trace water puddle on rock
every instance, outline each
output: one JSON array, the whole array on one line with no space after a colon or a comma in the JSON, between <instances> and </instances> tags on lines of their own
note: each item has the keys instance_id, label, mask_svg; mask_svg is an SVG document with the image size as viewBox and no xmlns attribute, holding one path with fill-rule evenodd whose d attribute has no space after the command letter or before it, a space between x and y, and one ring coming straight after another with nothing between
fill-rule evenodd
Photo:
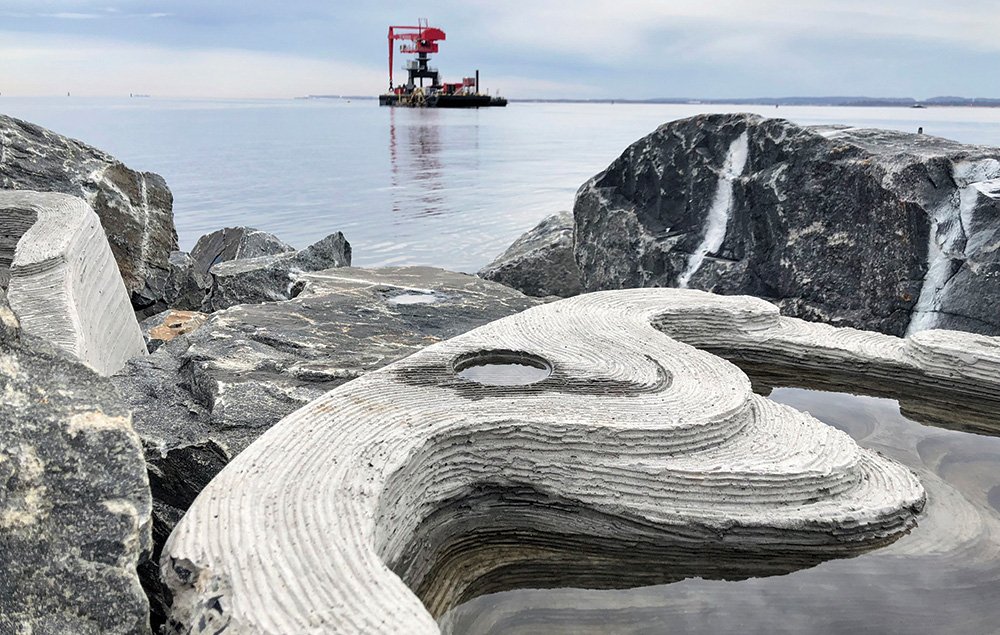
<instances>
[{"instance_id":1,"label":"water puddle on rock","mask_svg":"<svg viewBox=\"0 0 1000 635\"><path fill-rule=\"evenodd\" d=\"M387 298L387 303L398 305L408 305L429 304L441 301L442 298L430 292L409 292Z\"/></svg>"},{"instance_id":2,"label":"water puddle on rock","mask_svg":"<svg viewBox=\"0 0 1000 635\"><path fill-rule=\"evenodd\" d=\"M509 362L487 363L469 366L457 372L461 377L480 384L496 386L513 386L534 384L547 378L551 372L549 368L516 361Z\"/></svg>"},{"instance_id":3,"label":"water puddle on rock","mask_svg":"<svg viewBox=\"0 0 1000 635\"><path fill-rule=\"evenodd\" d=\"M463 378L476 383L493 386L518 386L534 384L548 378L552 371L552 367L546 360L536 355L520 351L504 350L485 350L466 355L455 362L454 371Z\"/></svg>"},{"instance_id":4,"label":"water puddle on rock","mask_svg":"<svg viewBox=\"0 0 1000 635\"><path fill-rule=\"evenodd\" d=\"M815 417L852 435L860 445L884 454L910 467L919 477L928 493L928 503L914 530L891 545L854 558L830 561L789 574L733 581L693 578L670 584L619 590L557 589L523 589L480 596L447 612L439 621L443 632L455 635L567 635L660 633L683 634L766 634L855 635L863 633L922 635L981 635L1000 631L1000 510L1000 438L923 425L902 416L895 400L779 387L769 398L810 413Z\"/></svg>"}]
</instances>

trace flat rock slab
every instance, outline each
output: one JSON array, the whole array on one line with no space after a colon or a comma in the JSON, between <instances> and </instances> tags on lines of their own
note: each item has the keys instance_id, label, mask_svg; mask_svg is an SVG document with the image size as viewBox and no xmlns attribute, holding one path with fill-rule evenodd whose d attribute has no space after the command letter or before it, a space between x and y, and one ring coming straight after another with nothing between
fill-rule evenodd
<instances>
[{"instance_id":1,"label":"flat rock slab","mask_svg":"<svg viewBox=\"0 0 1000 635\"><path fill-rule=\"evenodd\" d=\"M341 384L432 344L540 303L512 289L470 276L433 268L407 267L370 270L348 267L302 275L303 290L296 299L284 302L240 305L215 313L193 332L176 337L148 358L134 360L112 379L136 410L135 425L145 439L158 439L170 447L211 436L235 455L278 419Z\"/></svg>"},{"instance_id":2,"label":"flat rock slab","mask_svg":"<svg viewBox=\"0 0 1000 635\"><path fill-rule=\"evenodd\" d=\"M20 333L14 316L0 295L0 432L0 632L16 634L67 633L86 635L149 634L149 607L135 568L151 551L151 499L140 440L131 427L129 409L108 380L39 339Z\"/></svg>"},{"instance_id":3,"label":"flat rock slab","mask_svg":"<svg viewBox=\"0 0 1000 635\"><path fill-rule=\"evenodd\" d=\"M925 493L910 470L857 446L849 436L806 415L753 394L748 378L731 363L665 336L662 327L675 313L683 321L726 318L737 325L754 311L717 305L706 293L640 290L587 295L533 308L431 346L336 389L282 420L226 467L199 496L168 540L161 565L174 597L169 633L439 633L434 617L476 595L528 584L605 587L663 582L688 576L734 578L781 573L885 545L913 527ZM491 373L490 364L534 368L521 383Z\"/></svg>"},{"instance_id":4,"label":"flat rock slab","mask_svg":"<svg viewBox=\"0 0 1000 635\"><path fill-rule=\"evenodd\" d=\"M169 271L168 254L178 247L172 212L173 197L162 177L153 173L133 171L113 157L93 147L30 123L0 114L0 188L62 193L82 197L97 212L134 307L138 310L158 300L163 290L148 286L149 281L165 277Z\"/></svg>"},{"instance_id":5,"label":"flat rock slab","mask_svg":"<svg viewBox=\"0 0 1000 635\"><path fill-rule=\"evenodd\" d=\"M510 288L471 276L431 268L411 267L369 270L347 267L302 275L300 294L293 300L275 303L240 305L215 313L193 332L176 336L150 356L132 361L113 379L134 412L135 424L146 446L155 501L154 516L158 548L198 492L232 458L284 416L346 382L425 347L540 303ZM153 563L143 570L146 589L158 588L158 571ZM163 616L167 600L162 591L152 590L154 615Z\"/></svg>"}]
</instances>

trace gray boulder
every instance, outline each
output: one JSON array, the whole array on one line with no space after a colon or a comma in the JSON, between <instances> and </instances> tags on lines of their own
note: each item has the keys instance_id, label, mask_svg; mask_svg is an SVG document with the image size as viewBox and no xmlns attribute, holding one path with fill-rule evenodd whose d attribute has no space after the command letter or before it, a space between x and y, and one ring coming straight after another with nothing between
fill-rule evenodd
<instances>
[{"instance_id":1,"label":"gray boulder","mask_svg":"<svg viewBox=\"0 0 1000 635\"><path fill-rule=\"evenodd\" d=\"M129 411L110 381L38 338L21 333L15 317L0 292L0 384L5 392L0 403L0 546L0 633L68 633L94 635L149 633L148 604L137 574L137 565L148 556L151 546L151 497L139 438L131 428Z\"/></svg>"},{"instance_id":2,"label":"gray boulder","mask_svg":"<svg viewBox=\"0 0 1000 635\"><path fill-rule=\"evenodd\" d=\"M900 335L930 328L958 329L987 334L1000 334L1000 149L966 145L926 135L837 127L801 127L786 121L742 114L701 116L668 123L628 148L615 162L580 188L574 208L576 258L585 290L656 286L686 286L726 294L751 294L777 303L784 315Z\"/></svg>"},{"instance_id":3,"label":"gray boulder","mask_svg":"<svg viewBox=\"0 0 1000 635\"><path fill-rule=\"evenodd\" d=\"M248 227L230 227L201 236L190 254L179 251L170 252L167 270L157 272L148 288L155 289L156 297L147 298L147 306L136 313L141 320L168 310L193 311L201 310L213 286L213 278L209 271L215 264L256 257L294 252L293 248L271 234Z\"/></svg>"},{"instance_id":4,"label":"gray boulder","mask_svg":"<svg viewBox=\"0 0 1000 635\"><path fill-rule=\"evenodd\" d=\"M286 253L296 250L272 234L249 227L238 226L221 229L200 237L190 255L195 263L197 273L206 276L213 265L234 260Z\"/></svg>"},{"instance_id":5,"label":"gray boulder","mask_svg":"<svg viewBox=\"0 0 1000 635\"><path fill-rule=\"evenodd\" d=\"M202 310L208 312L218 311L238 304L281 301L293 298L301 291L303 285L295 283L303 273L337 267L351 266L351 247L341 232L336 232L301 251L233 260L214 265L210 270L212 278L212 290L203 303Z\"/></svg>"},{"instance_id":6,"label":"gray boulder","mask_svg":"<svg viewBox=\"0 0 1000 635\"><path fill-rule=\"evenodd\" d=\"M140 310L160 297L162 292L155 288L155 282L169 269L168 258L170 251L177 249L177 238L172 215L172 195L162 177L153 173L133 171L110 155L85 144L24 121L0 114L0 189L19 189L70 194L84 198L98 215L134 307Z\"/></svg>"},{"instance_id":7,"label":"gray boulder","mask_svg":"<svg viewBox=\"0 0 1000 635\"><path fill-rule=\"evenodd\" d=\"M156 290L155 297L146 298L144 307L136 311L137 317L142 320L169 309L186 310L199 310L211 288L211 276L201 271L190 254L180 251L174 251L169 254L168 269L157 271L147 288Z\"/></svg>"},{"instance_id":8,"label":"gray boulder","mask_svg":"<svg viewBox=\"0 0 1000 635\"><path fill-rule=\"evenodd\" d=\"M162 622L170 602L154 566L165 538L201 489L225 464L281 418L337 386L427 346L540 303L508 287L463 274L422 267L392 268L369 270L346 267L299 276L300 293L294 300L272 303L239 305L215 313L195 331L174 337L148 357L133 360L112 379L134 411L135 426L144 441L154 499L154 535L157 543L153 561L142 570L143 584L150 593L154 623Z\"/></svg>"},{"instance_id":9,"label":"gray boulder","mask_svg":"<svg viewBox=\"0 0 1000 635\"><path fill-rule=\"evenodd\" d=\"M515 288L528 295L538 297L554 296L570 297L581 293L580 273L573 255L573 215L566 211L562 211L545 218L535 227L521 236L502 254L478 272L478 276Z\"/></svg>"}]
</instances>

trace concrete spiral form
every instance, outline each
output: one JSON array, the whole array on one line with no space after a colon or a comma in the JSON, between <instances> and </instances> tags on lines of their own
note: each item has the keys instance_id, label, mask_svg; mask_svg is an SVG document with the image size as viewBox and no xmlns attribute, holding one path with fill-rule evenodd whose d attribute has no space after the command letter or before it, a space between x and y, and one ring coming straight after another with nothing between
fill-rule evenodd
<instances>
[{"instance_id":1,"label":"concrete spiral form","mask_svg":"<svg viewBox=\"0 0 1000 635\"><path fill-rule=\"evenodd\" d=\"M785 327L762 301L672 288L595 293L539 306L430 347L336 389L283 419L241 454L208 485L179 524L164 549L162 572L175 597L168 631L192 633L439 633L435 617L475 595L528 585L605 588L667 582L690 576L737 578L790 572L831 558L848 557L887 544L912 528L925 500L922 486L907 468L857 446L849 436L806 415L753 394L748 376L731 363L679 341L677 336L757 339L761 343ZM490 361L519 363L552 371L544 378L527 385L488 385L464 378L458 371Z\"/></svg>"},{"instance_id":2,"label":"concrete spiral form","mask_svg":"<svg viewBox=\"0 0 1000 635\"><path fill-rule=\"evenodd\" d=\"M25 332L41 337L85 362L103 375L109 375L120 369L129 358L146 354L146 348L121 275L98 217L88 204L80 198L63 194L12 190L2 190L0 194L0 287L6 287L10 305L18 317Z\"/></svg>"}]
</instances>

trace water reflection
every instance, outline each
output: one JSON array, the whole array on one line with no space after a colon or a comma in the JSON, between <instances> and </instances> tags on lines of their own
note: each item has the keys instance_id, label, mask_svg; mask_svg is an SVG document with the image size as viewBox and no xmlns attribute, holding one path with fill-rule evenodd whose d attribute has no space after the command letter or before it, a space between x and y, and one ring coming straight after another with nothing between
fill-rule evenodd
<instances>
[{"instance_id":1,"label":"water reflection","mask_svg":"<svg viewBox=\"0 0 1000 635\"><path fill-rule=\"evenodd\" d=\"M458 125L448 117L455 118L462 115L435 109L405 109L391 108L390 113L389 142L392 182L392 206L394 218L401 219L440 216L448 212L450 204L445 193L453 193L462 186L458 183L450 182L446 175L463 173L452 169L444 163L444 156L461 156L463 148L472 152L473 157L478 156L478 125ZM475 170L478 166L462 163L462 170ZM448 149L442 139L444 134L447 138Z\"/></svg>"},{"instance_id":2,"label":"water reflection","mask_svg":"<svg viewBox=\"0 0 1000 635\"><path fill-rule=\"evenodd\" d=\"M983 435L1000 436L1000 394L988 399L981 395L977 398L969 395L957 395L950 391L897 383L890 384L877 376L871 376L848 369L841 371L829 368L821 374L812 373L803 369L761 365L742 359L731 359L752 379L754 391L766 396L773 386L782 386L881 397L897 400L902 415L911 420L927 425ZM729 357L723 351L716 353Z\"/></svg>"},{"instance_id":3,"label":"water reflection","mask_svg":"<svg viewBox=\"0 0 1000 635\"><path fill-rule=\"evenodd\" d=\"M928 492L928 505L915 530L888 547L850 559L830 561L786 575L733 582L697 579L620 591L572 589L525 589L483 596L454 609L441 619L443 632L468 635L542 633L547 635L601 633L807 633L821 635L883 633L980 635L997 632L1000 615L1000 527L1000 439L926 426L903 417L895 400L780 387L770 394L773 400L793 406L851 434L862 445L880 452L915 470Z\"/></svg>"}]
</instances>

